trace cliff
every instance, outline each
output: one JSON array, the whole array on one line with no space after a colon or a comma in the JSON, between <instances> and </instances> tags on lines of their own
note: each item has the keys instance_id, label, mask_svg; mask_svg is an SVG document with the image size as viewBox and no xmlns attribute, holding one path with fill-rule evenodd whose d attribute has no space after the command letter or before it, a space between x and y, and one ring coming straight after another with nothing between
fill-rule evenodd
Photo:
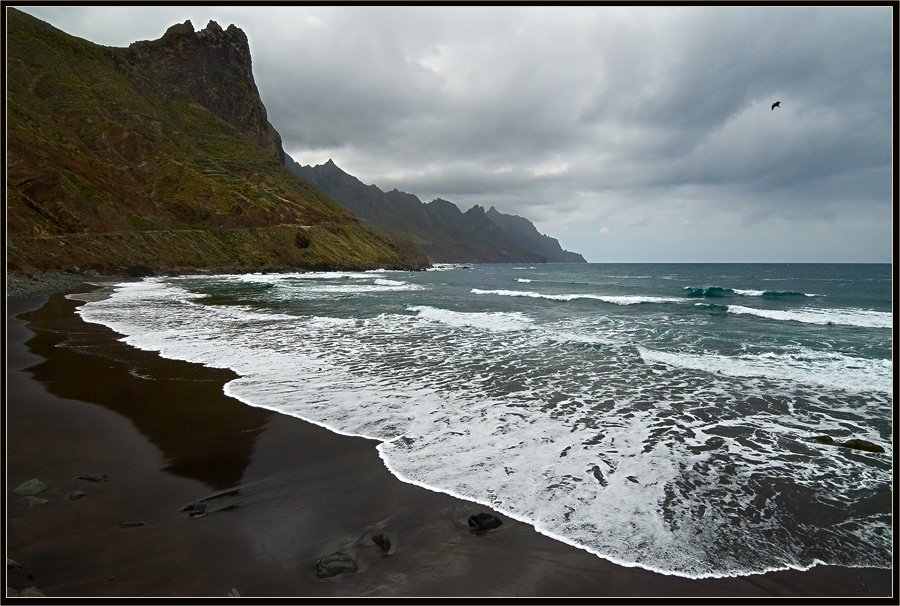
<instances>
[{"instance_id":1,"label":"cliff","mask_svg":"<svg viewBox=\"0 0 900 606\"><path fill-rule=\"evenodd\" d=\"M477 205L464 213L453 203L440 199L424 204L414 195L394 190L386 193L374 185L367 185L342 170L331 160L322 165L302 167L288 156L285 163L293 172L320 189L359 218L362 223L373 227L391 237L409 242L426 254L431 262L520 262L541 263L547 260L544 255L514 239L490 219L484 209Z\"/></svg>"},{"instance_id":2,"label":"cliff","mask_svg":"<svg viewBox=\"0 0 900 606\"><path fill-rule=\"evenodd\" d=\"M531 221L520 216L504 214L491 207L486 213L487 218L499 227L512 239L519 244L544 256L548 263L587 263L581 254L564 250L556 239L540 233Z\"/></svg>"},{"instance_id":3,"label":"cliff","mask_svg":"<svg viewBox=\"0 0 900 606\"><path fill-rule=\"evenodd\" d=\"M139 41L131 44L126 52L112 51L114 56L138 89L165 94L176 91L199 103L248 136L283 165L285 157L280 136L268 121L265 107L261 100L252 72L252 63L247 35L233 24L224 30L214 21L210 21L205 29L196 33L190 21L169 28L161 39L154 41Z\"/></svg>"},{"instance_id":4,"label":"cliff","mask_svg":"<svg viewBox=\"0 0 900 606\"><path fill-rule=\"evenodd\" d=\"M214 22L198 33L188 23L172 27L159 41L134 43L128 48L103 47L67 34L18 10L7 8L7 272L24 273L52 270L115 272L140 264L158 271L330 268L418 268L427 262L358 220L327 196L285 168L279 136L268 122L253 79L247 37L233 25L222 31Z\"/></svg>"}]
</instances>

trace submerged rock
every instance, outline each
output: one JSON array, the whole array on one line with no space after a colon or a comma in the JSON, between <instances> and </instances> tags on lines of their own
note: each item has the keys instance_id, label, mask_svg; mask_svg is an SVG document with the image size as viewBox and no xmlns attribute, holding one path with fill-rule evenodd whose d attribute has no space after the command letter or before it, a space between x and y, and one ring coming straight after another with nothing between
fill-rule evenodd
<instances>
[{"instance_id":1,"label":"submerged rock","mask_svg":"<svg viewBox=\"0 0 900 606\"><path fill-rule=\"evenodd\" d=\"M103 483L109 480L107 474L87 474L77 476L76 479L87 481L95 483Z\"/></svg>"},{"instance_id":2,"label":"submerged rock","mask_svg":"<svg viewBox=\"0 0 900 606\"><path fill-rule=\"evenodd\" d=\"M120 528L129 528L142 526L146 526L148 524L143 521L127 521L125 522L121 522L119 525Z\"/></svg>"},{"instance_id":3,"label":"submerged rock","mask_svg":"<svg viewBox=\"0 0 900 606\"><path fill-rule=\"evenodd\" d=\"M877 453L884 453L885 451L883 447L863 439L851 439L841 443L836 443L832 437L827 435L821 435L810 438L811 442L812 441L828 445L835 445L847 448L860 450Z\"/></svg>"},{"instance_id":4,"label":"submerged rock","mask_svg":"<svg viewBox=\"0 0 900 606\"><path fill-rule=\"evenodd\" d=\"M812 440L823 444L834 444L834 439L827 435L819 435L821 436L816 436L812 438Z\"/></svg>"},{"instance_id":5,"label":"submerged rock","mask_svg":"<svg viewBox=\"0 0 900 606\"><path fill-rule=\"evenodd\" d=\"M594 465L591 470L590 470L592 474L602 487L608 487L608 482L605 478L599 466L598 465Z\"/></svg>"},{"instance_id":6,"label":"submerged rock","mask_svg":"<svg viewBox=\"0 0 900 606\"><path fill-rule=\"evenodd\" d=\"M338 552L321 558L316 565L316 575L318 579L323 579L346 573L354 573L358 571L358 566L355 560L348 555L342 552Z\"/></svg>"},{"instance_id":7,"label":"submerged rock","mask_svg":"<svg viewBox=\"0 0 900 606\"><path fill-rule=\"evenodd\" d=\"M44 505L50 502L46 499L41 498L33 496L27 496L23 499L28 503L29 507Z\"/></svg>"},{"instance_id":8,"label":"submerged rock","mask_svg":"<svg viewBox=\"0 0 900 606\"><path fill-rule=\"evenodd\" d=\"M67 497L71 500L78 500L88 495L90 493L83 491L72 491L67 493Z\"/></svg>"},{"instance_id":9,"label":"submerged rock","mask_svg":"<svg viewBox=\"0 0 900 606\"><path fill-rule=\"evenodd\" d=\"M38 494L47 490L48 486L43 482L38 479L31 479L23 483L13 490L14 493L20 495L31 495Z\"/></svg>"},{"instance_id":10,"label":"submerged rock","mask_svg":"<svg viewBox=\"0 0 900 606\"><path fill-rule=\"evenodd\" d=\"M481 531L488 530L499 527L503 523L498 517L488 513L482 512L472 515L468 520L468 525L472 531Z\"/></svg>"},{"instance_id":11,"label":"submerged rock","mask_svg":"<svg viewBox=\"0 0 900 606\"><path fill-rule=\"evenodd\" d=\"M881 453L885 452L884 448L876 444L860 439L852 439L838 445L843 447L862 450L870 452Z\"/></svg>"}]
</instances>

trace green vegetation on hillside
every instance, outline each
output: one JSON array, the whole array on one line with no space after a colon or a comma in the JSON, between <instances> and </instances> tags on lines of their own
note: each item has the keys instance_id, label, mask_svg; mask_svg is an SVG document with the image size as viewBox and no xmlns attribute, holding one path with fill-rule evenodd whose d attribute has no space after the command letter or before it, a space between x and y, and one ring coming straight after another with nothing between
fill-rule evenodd
<instances>
[{"instance_id":1,"label":"green vegetation on hillside","mask_svg":"<svg viewBox=\"0 0 900 606\"><path fill-rule=\"evenodd\" d=\"M159 271L348 267L414 267L392 240L360 224L353 215L287 169L252 140L205 107L170 88L138 81L126 49L103 47L69 35L14 9L7 9L7 271L92 270L111 272L141 263Z\"/></svg>"}]
</instances>

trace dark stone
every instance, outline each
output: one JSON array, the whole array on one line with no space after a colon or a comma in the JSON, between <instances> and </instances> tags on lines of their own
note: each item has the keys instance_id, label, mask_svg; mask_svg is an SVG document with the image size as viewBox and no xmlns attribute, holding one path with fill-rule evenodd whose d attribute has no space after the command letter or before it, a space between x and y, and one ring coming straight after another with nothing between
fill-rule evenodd
<instances>
[{"instance_id":1,"label":"dark stone","mask_svg":"<svg viewBox=\"0 0 900 606\"><path fill-rule=\"evenodd\" d=\"M812 438L812 440L824 444L833 444L834 440L829 436L825 435L817 436Z\"/></svg>"},{"instance_id":2,"label":"dark stone","mask_svg":"<svg viewBox=\"0 0 900 606\"><path fill-rule=\"evenodd\" d=\"M863 450L869 452L882 453L886 451L880 446L862 439L851 439L839 445L847 448Z\"/></svg>"},{"instance_id":3,"label":"dark stone","mask_svg":"<svg viewBox=\"0 0 900 606\"><path fill-rule=\"evenodd\" d=\"M21 484L13 490L14 493L20 495L31 495L38 494L47 490L48 489L47 485L38 479L31 479Z\"/></svg>"},{"instance_id":4,"label":"dark stone","mask_svg":"<svg viewBox=\"0 0 900 606\"><path fill-rule=\"evenodd\" d=\"M87 475L80 475L75 478L77 479L87 481L95 483L103 483L109 480L107 474L89 474Z\"/></svg>"},{"instance_id":5,"label":"dark stone","mask_svg":"<svg viewBox=\"0 0 900 606\"><path fill-rule=\"evenodd\" d=\"M23 499L28 503L29 507L45 505L50 502L46 499L41 498L32 496L27 496Z\"/></svg>"},{"instance_id":6,"label":"dark stone","mask_svg":"<svg viewBox=\"0 0 900 606\"><path fill-rule=\"evenodd\" d=\"M143 521L127 521L125 522L121 522L119 525L120 528L130 528L144 526L148 524Z\"/></svg>"},{"instance_id":7,"label":"dark stone","mask_svg":"<svg viewBox=\"0 0 900 606\"><path fill-rule=\"evenodd\" d=\"M372 537L372 541L380 548L383 553L388 553L391 549L392 545L390 539L386 535L382 534L378 534L373 536Z\"/></svg>"},{"instance_id":8,"label":"dark stone","mask_svg":"<svg viewBox=\"0 0 900 606\"><path fill-rule=\"evenodd\" d=\"M78 500L88 495L90 493L83 491L74 491L67 493L67 497L71 500Z\"/></svg>"},{"instance_id":9,"label":"dark stone","mask_svg":"<svg viewBox=\"0 0 900 606\"><path fill-rule=\"evenodd\" d=\"M492 514L482 512L472 515L468 520L468 525L472 531L481 531L488 530L499 527L502 523L502 520Z\"/></svg>"},{"instance_id":10,"label":"dark stone","mask_svg":"<svg viewBox=\"0 0 900 606\"><path fill-rule=\"evenodd\" d=\"M322 558L316 563L316 575L318 579L323 579L346 573L354 573L358 571L358 564L348 555L342 552L338 552Z\"/></svg>"},{"instance_id":11,"label":"dark stone","mask_svg":"<svg viewBox=\"0 0 900 606\"><path fill-rule=\"evenodd\" d=\"M591 470L592 475L596 478L600 485L604 487L608 486L608 481L605 479L599 466L595 465Z\"/></svg>"},{"instance_id":12,"label":"dark stone","mask_svg":"<svg viewBox=\"0 0 900 606\"><path fill-rule=\"evenodd\" d=\"M206 514L208 507L207 503L199 502L192 502L185 506L181 511L188 513L189 517L200 517Z\"/></svg>"}]
</instances>

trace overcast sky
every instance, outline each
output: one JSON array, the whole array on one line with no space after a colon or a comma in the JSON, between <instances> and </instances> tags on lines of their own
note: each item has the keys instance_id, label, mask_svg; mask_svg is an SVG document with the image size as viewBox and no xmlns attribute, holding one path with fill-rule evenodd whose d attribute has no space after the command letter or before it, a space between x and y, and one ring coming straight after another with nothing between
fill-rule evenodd
<instances>
[{"instance_id":1,"label":"overcast sky","mask_svg":"<svg viewBox=\"0 0 900 606\"><path fill-rule=\"evenodd\" d=\"M198 31L210 21L239 27L248 35L256 81L270 121L282 136L286 153L302 164L323 164L329 159L365 183L415 194L425 203L440 196L466 211L475 204L528 218L541 230L592 262L891 262L893 229L893 7L787 7L765 6L696 7L276 6L98 6L86 7L22 7L27 12L71 34L112 47L161 37L169 26L189 19Z\"/></svg>"}]
</instances>

